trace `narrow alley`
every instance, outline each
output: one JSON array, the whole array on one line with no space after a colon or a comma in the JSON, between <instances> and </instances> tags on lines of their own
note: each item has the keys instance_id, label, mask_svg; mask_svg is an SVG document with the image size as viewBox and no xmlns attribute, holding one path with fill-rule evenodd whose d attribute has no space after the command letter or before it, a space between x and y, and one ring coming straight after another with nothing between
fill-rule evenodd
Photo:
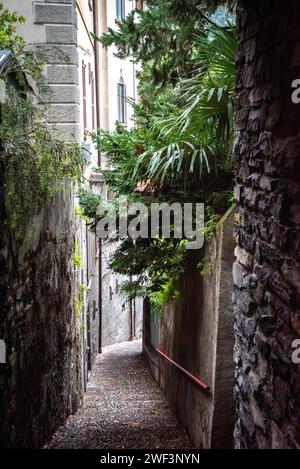
<instances>
[{"instance_id":1,"label":"narrow alley","mask_svg":"<svg viewBox=\"0 0 300 469\"><path fill-rule=\"evenodd\" d=\"M66 449L97 449L101 448L110 449L138 448L142 449L171 448L192 448L185 431L179 424L168 408L165 398L152 377L145 360L142 355L141 341L132 341L105 347L102 355L99 355L92 374L85 397L84 404L75 415L70 416L65 425L56 432L45 448Z\"/></svg>"},{"instance_id":2,"label":"narrow alley","mask_svg":"<svg viewBox=\"0 0 300 469\"><path fill-rule=\"evenodd\" d=\"M114 454L138 452L134 463L180 463L173 455L187 455L181 462L203 464L203 449L300 449L300 0L0 0L0 450L35 450L36 457L61 460L59 449L93 449L98 451L71 452L78 466L77 454L92 469L92 462L119 464ZM165 454L167 458L143 460L143 456Z\"/></svg>"}]
</instances>

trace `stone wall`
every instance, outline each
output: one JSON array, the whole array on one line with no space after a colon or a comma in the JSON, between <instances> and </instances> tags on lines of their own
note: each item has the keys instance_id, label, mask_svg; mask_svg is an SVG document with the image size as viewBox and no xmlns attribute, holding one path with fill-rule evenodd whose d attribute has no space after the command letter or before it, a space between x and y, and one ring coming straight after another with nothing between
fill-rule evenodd
<instances>
[{"instance_id":1,"label":"stone wall","mask_svg":"<svg viewBox=\"0 0 300 469\"><path fill-rule=\"evenodd\" d=\"M26 17L26 22L17 26L18 33L25 39L28 44L35 44L43 53L43 59L48 64L45 71L49 88L43 97L43 102L48 104L48 112L47 121L56 135L68 141L77 141L81 138L80 119L80 98L77 43L78 43L76 0L61 0L57 1L43 0L38 1L32 0L3 0L3 5L11 11L15 11Z\"/></svg>"},{"instance_id":2,"label":"stone wall","mask_svg":"<svg viewBox=\"0 0 300 469\"><path fill-rule=\"evenodd\" d=\"M190 436L197 448L229 448L233 446L234 411L233 404L233 376L234 372L233 353L233 324L232 289L232 268L234 244L233 233L233 210L231 209L219 224L215 235L205 248L205 265L206 275L201 276L197 265L204 253L195 251L190 253L190 266L182 276L179 287L180 292L179 299L164 306L161 313L159 349L184 368L198 377L210 386L209 392L202 389L183 373L159 356L151 345L150 316L149 308L145 303L144 324L144 351L155 378L166 395L170 406L181 422L187 429Z\"/></svg>"},{"instance_id":3,"label":"stone wall","mask_svg":"<svg viewBox=\"0 0 300 469\"><path fill-rule=\"evenodd\" d=\"M300 77L300 10L298 1L238 0L237 23L239 43L237 62L236 128L239 133L236 148L236 195L238 204L236 236L237 240L236 255L233 271L235 287L235 357L236 365L235 388L236 412L235 444L237 448L295 448L300 446L300 365L291 362L293 340L300 337L300 207L299 203L300 191L300 104L293 104L291 97L293 80Z\"/></svg>"},{"instance_id":4,"label":"stone wall","mask_svg":"<svg viewBox=\"0 0 300 469\"><path fill-rule=\"evenodd\" d=\"M32 2L33 14L33 21L34 25L44 25L44 38L45 44L39 45L46 52L46 59L49 62L46 69L47 82L49 86L48 94L43 99L49 101L47 121L48 121L56 135L66 140L79 140L81 134L80 129L80 99L78 61L77 38L77 20L76 1L72 0L67 0L56 2L46 0L45 2Z\"/></svg>"},{"instance_id":5,"label":"stone wall","mask_svg":"<svg viewBox=\"0 0 300 469\"><path fill-rule=\"evenodd\" d=\"M33 239L25 239L21 246L14 243L4 223L5 217L2 193L0 236L0 337L5 340L7 353L6 364L0 364L0 446L7 448L36 448L41 446L45 441L70 413L75 411L82 399L82 380L79 318L75 318L74 305L74 213L72 189L67 187L64 192L56 196L53 202L48 204L41 211Z\"/></svg>"},{"instance_id":6,"label":"stone wall","mask_svg":"<svg viewBox=\"0 0 300 469\"><path fill-rule=\"evenodd\" d=\"M131 336L131 316L130 303L120 296L120 289L121 283L127 278L123 276L115 274L109 269L108 263L113 253L116 248L112 243L104 241L102 251L102 326L102 346L105 346L120 342L129 340Z\"/></svg>"},{"instance_id":7,"label":"stone wall","mask_svg":"<svg viewBox=\"0 0 300 469\"><path fill-rule=\"evenodd\" d=\"M74 187L67 186L65 191L44 207L36 225L37 231L32 240L28 239L19 247L15 245L4 225L5 217L4 205L0 221L1 239L0 270L0 338L6 340L7 364L0 366L0 435L1 447L39 447L81 402L83 389L93 362L99 350L99 248L94 234L88 233L85 222L74 215ZM18 26L18 33L30 44L43 52L47 64L45 74L50 90L42 97L47 106L47 121L53 133L66 142L83 140L83 127L81 123L80 94L78 60L79 54L77 22L79 13L76 8L76 0L53 0L35 1L3 0L4 6L26 16L27 22ZM1 167L0 194L3 206L5 176ZM78 244L81 261L79 266L74 266L74 249ZM87 34L88 45L92 45Z\"/></svg>"},{"instance_id":8,"label":"stone wall","mask_svg":"<svg viewBox=\"0 0 300 469\"><path fill-rule=\"evenodd\" d=\"M116 247L115 243L105 241L102 245L102 279L101 283L102 295L102 346L106 346L125 341L141 338L142 332L143 300L138 298L127 302L121 292L121 286L123 282L128 281L129 277L112 272L109 268L109 262L112 257Z\"/></svg>"}]
</instances>

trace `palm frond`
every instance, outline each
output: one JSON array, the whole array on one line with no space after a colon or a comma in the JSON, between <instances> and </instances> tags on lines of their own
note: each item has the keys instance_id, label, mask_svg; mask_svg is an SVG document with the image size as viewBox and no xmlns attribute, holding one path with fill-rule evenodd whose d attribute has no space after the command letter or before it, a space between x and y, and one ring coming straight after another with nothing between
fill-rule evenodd
<instances>
[{"instance_id":1,"label":"palm frond","mask_svg":"<svg viewBox=\"0 0 300 469\"><path fill-rule=\"evenodd\" d=\"M162 121L156 121L155 125L158 136L158 145L163 144L157 150L149 149L138 158L134 175L138 175L140 164L148 163L148 176L151 180L163 182L167 177L171 179L183 171L191 173L197 171L199 179L211 171L212 166L210 161L226 154L230 155L233 148L234 133L233 128L233 104L235 84L235 55L237 44L236 35L234 27L224 28L210 25L196 37L198 56L198 66L192 77L182 80L179 87L180 101L183 105L183 109L179 112Z\"/></svg>"}]
</instances>

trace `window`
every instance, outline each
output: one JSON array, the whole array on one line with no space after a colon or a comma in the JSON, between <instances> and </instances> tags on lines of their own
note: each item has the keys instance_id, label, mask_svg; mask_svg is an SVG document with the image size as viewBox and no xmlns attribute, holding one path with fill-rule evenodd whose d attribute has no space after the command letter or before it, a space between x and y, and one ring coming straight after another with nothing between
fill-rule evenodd
<instances>
[{"instance_id":1,"label":"window","mask_svg":"<svg viewBox=\"0 0 300 469\"><path fill-rule=\"evenodd\" d=\"M116 0L116 18L117 20L121 20L125 18L125 0Z\"/></svg>"},{"instance_id":2,"label":"window","mask_svg":"<svg viewBox=\"0 0 300 469\"><path fill-rule=\"evenodd\" d=\"M118 108L118 121L121 123L126 123L126 86L122 77L120 77L119 83L117 84L117 88Z\"/></svg>"},{"instance_id":3,"label":"window","mask_svg":"<svg viewBox=\"0 0 300 469\"><path fill-rule=\"evenodd\" d=\"M83 126L85 131L87 128L87 108L86 89L86 66L83 60L82 63L82 88L83 106Z\"/></svg>"}]
</instances>

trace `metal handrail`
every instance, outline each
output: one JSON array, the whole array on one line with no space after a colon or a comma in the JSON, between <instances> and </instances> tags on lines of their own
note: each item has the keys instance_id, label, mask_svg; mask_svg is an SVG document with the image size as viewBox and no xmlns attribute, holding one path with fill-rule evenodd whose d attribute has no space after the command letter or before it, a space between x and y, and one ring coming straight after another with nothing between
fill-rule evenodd
<instances>
[{"instance_id":1,"label":"metal handrail","mask_svg":"<svg viewBox=\"0 0 300 469\"><path fill-rule=\"evenodd\" d=\"M186 375L199 386L206 391L208 391L210 390L210 386L209 385L205 383L197 377L181 366L173 360L160 350L158 348L154 349L165 359L169 362L175 366L180 370Z\"/></svg>"}]
</instances>

